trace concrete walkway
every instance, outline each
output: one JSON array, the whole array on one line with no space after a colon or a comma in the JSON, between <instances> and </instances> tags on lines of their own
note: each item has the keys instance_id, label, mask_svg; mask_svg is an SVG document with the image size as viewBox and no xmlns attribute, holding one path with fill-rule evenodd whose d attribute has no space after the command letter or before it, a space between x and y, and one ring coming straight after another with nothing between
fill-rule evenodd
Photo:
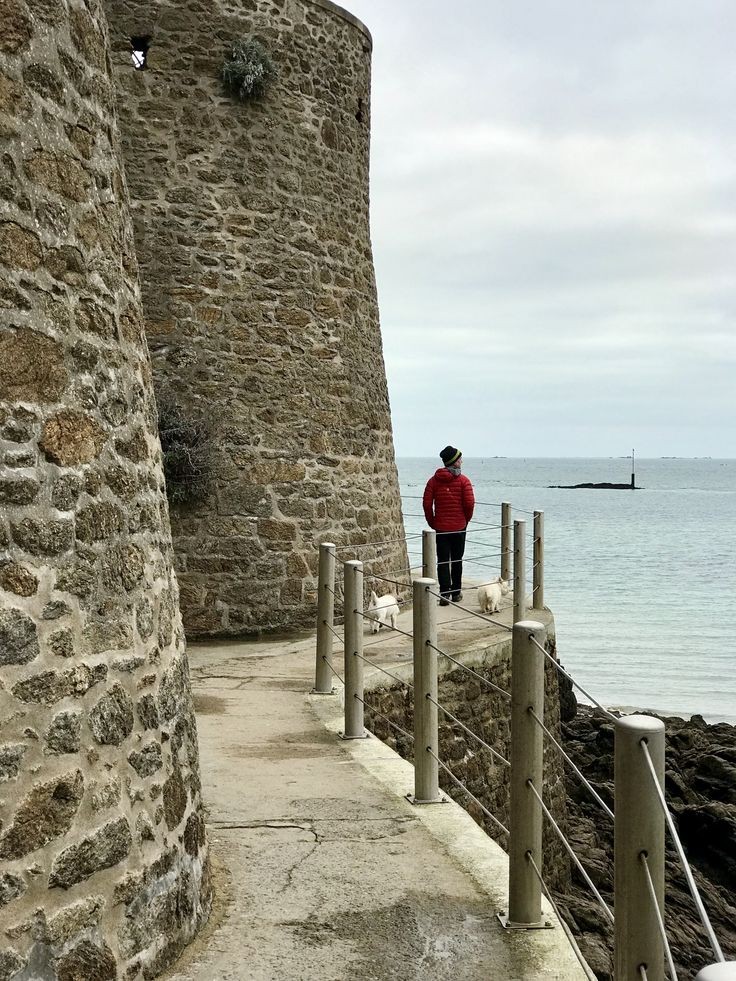
<instances>
[{"instance_id":1,"label":"concrete walkway","mask_svg":"<svg viewBox=\"0 0 736 981\"><path fill-rule=\"evenodd\" d=\"M210 924L168 975L177 981L230 981L380 979L445 979L482 981L577 981L585 978L561 929L513 934L503 933L495 914L505 908L506 862L504 854L455 803L415 809L402 796L412 788L412 767L376 739L343 743L335 735L340 726L340 696L309 696L314 670L314 642L312 638L189 647L200 737L203 789L209 812L209 835L216 867L217 902Z\"/></svg>"}]
</instances>

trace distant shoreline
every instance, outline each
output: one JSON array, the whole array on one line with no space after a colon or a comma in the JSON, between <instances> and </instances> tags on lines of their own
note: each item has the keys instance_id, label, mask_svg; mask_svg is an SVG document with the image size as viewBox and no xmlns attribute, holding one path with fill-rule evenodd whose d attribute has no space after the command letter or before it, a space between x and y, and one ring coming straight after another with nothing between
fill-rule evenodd
<instances>
[{"instance_id":1,"label":"distant shoreline","mask_svg":"<svg viewBox=\"0 0 736 981\"><path fill-rule=\"evenodd\" d=\"M623 715L638 714L644 714L654 716L663 720L676 719L688 722L701 720L706 726L726 725L736 730L736 717L726 717L717 715L709 716L702 713L693 713L689 714L675 711L666 711L621 704L607 706L609 711ZM580 707L593 710L595 706L580 699L578 703Z\"/></svg>"}]
</instances>

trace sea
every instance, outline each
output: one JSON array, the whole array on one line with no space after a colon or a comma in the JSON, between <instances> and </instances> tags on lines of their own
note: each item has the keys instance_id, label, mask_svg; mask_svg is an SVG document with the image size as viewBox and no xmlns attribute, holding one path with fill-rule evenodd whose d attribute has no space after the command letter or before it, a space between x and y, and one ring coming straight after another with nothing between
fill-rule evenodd
<instances>
[{"instance_id":1,"label":"sea","mask_svg":"<svg viewBox=\"0 0 736 981\"><path fill-rule=\"evenodd\" d=\"M601 704L626 710L645 710L687 718L698 713L707 721L736 723L736 459L636 459L635 468L637 490L561 489L555 486L592 482L629 483L631 458L560 459L463 457L463 471L472 481L478 503L468 534L464 575L478 583L500 572L500 531L480 524L500 524L500 503L506 501L514 506L514 518L525 519L531 536L533 510L544 511L545 541L545 603L554 614L560 662ZM441 462L435 458L401 458L397 459L407 535L418 534L425 526L420 498L427 480ZM421 551L421 539L409 539L409 548ZM472 591L464 600L474 606Z\"/></svg>"}]
</instances>

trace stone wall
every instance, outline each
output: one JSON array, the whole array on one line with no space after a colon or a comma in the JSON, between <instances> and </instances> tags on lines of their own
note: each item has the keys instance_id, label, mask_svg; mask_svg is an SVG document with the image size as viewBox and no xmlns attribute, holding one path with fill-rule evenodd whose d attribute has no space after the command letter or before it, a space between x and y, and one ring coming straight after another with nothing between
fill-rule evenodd
<instances>
[{"instance_id":1,"label":"stone wall","mask_svg":"<svg viewBox=\"0 0 736 981\"><path fill-rule=\"evenodd\" d=\"M314 623L316 548L321 540L341 544L402 539L403 533L369 231L370 35L358 22L328 0L191 0L175 5L147 0L108 0L127 176L131 190L146 323L158 394L179 401L192 418L206 417L216 422L219 453L214 484L207 499L171 514L187 635L247 633ZM262 101L244 103L226 93L218 75L233 39L258 37L271 54L279 75ZM374 571L394 571L408 565L400 542L370 554ZM130 38L150 38L145 70L133 69Z\"/></svg>"},{"instance_id":2,"label":"stone wall","mask_svg":"<svg viewBox=\"0 0 736 981\"><path fill-rule=\"evenodd\" d=\"M175 957L209 913L210 887L198 769L198 753L158 441L148 353L143 330L131 225L120 156L103 13L94 0L0 0L0 197L4 200L0 232L0 978L97 979L153 977Z\"/></svg>"},{"instance_id":3,"label":"stone wall","mask_svg":"<svg viewBox=\"0 0 736 981\"><path fill-rule=\"evenodd\" d=\"M438 657L438 702L506 759L510 761L510 703L498 692L446 659ZM439 712L439 757L468 789L505 827L509 827L510 770L462 729ZM403 685L383 686L380 675L374 674L366 685L366 726L405 758L413 761L414 743L388 723L387 718L410 735L413 731L413 693ZM484 648L465 651L454 649L447 652L506 693L511 691L511 635ZM562 758L545 736L543 800L564 831L567 824L567 802ZM555 833L545 820L543 843L543 872L548 885L563 890L570 886L570 870L568 857ZM507 837L472 799L462 792L440 767L440 787L467 811L483 829L507 851ZM545 666L545 724L560 741L560 696L557 671L548 661ZM547 649L552 653L556 651L553 621L541 611L534 611L534 618L549 619ZM379 711L384 718L370 712L371 707Z\"/></svg>"}]
</instances>

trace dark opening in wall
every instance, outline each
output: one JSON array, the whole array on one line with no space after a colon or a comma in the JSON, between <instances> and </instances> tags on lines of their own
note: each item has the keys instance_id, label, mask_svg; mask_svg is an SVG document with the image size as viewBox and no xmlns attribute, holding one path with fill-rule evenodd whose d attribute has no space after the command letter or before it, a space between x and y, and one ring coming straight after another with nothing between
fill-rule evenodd
<instances>
[{"instance_id":1,"label":"dark opening in wall","mask_svg":"<svg viewBox=\"0 0 736 981\"><path fill-rule=\"evenodd\" d=\"M135 70L144 70L147 66L147 56L151 40L150 36L132 36L130 40L132 52L132 60Z\"/></svg>"}]
</instances>

